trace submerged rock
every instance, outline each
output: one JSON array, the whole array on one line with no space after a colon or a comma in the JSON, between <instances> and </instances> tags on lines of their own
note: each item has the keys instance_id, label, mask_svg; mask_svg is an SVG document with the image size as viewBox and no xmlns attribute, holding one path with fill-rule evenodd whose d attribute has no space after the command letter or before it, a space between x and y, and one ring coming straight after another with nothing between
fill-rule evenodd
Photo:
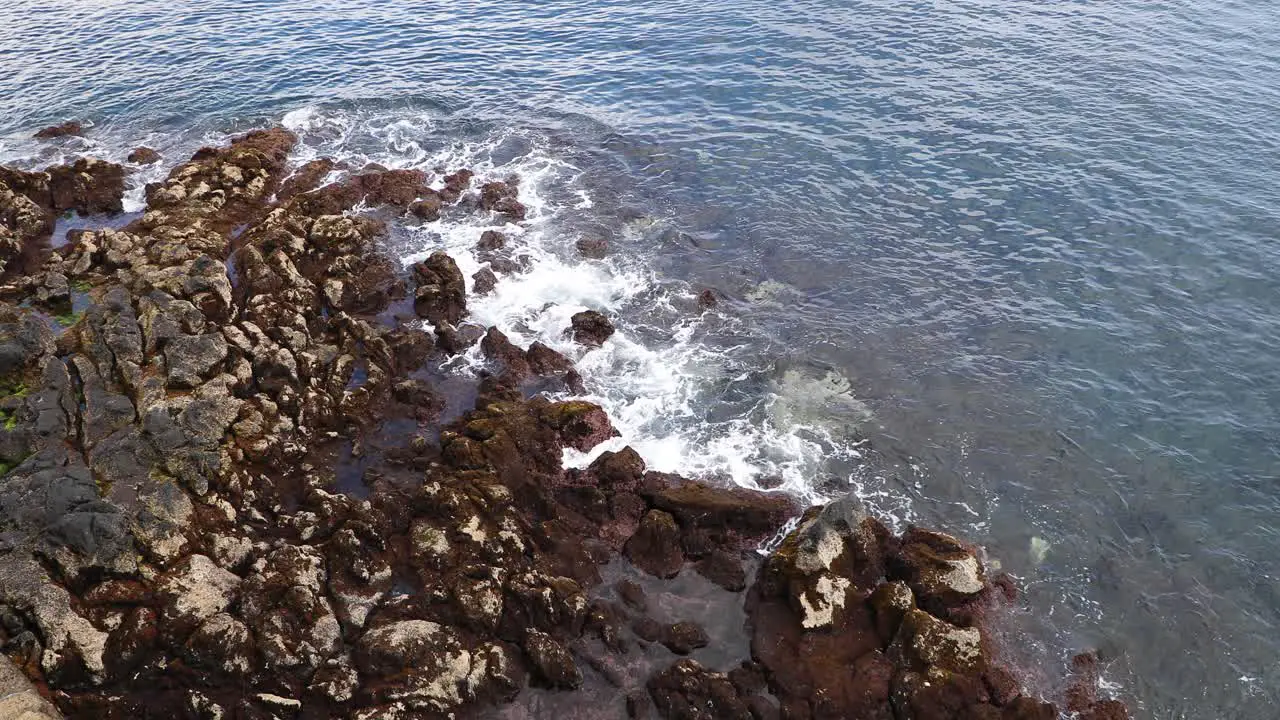
<instances>
[{"instance_id":1,"label":"submerged rock","mask_svg":"<svg viewBox=\"0 0 1280 720\"><path fill-rule=\"evenodd\" d=\"M36 132L33 137L37 139L52 139L67 136L77 136L82 135L84 129L81 123L74 121L66 121L66 122L44 128Z\"/></svg>"}]
</instances>

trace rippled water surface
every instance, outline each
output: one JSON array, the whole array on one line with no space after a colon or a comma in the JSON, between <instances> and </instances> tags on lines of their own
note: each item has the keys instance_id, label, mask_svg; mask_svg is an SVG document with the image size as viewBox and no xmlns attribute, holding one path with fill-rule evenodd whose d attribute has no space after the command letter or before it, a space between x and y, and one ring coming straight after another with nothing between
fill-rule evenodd
<instances>
[{"instance_id":1,"label":"rippled water surface","mask_svg":"<svg viewBox=\"0 0 1280 720\"><path fill-rule=\"evenodd\" d=\"M524 341L550 336L576 308L599 307L618 314L622 331L611 347L581 359L592 395L606 404L653 463L787 487L816 499L855 486L882 511L941 525L976 538L1027 586L1029 656L1052 676L1071 651L1099 647L1113 691L1132 702L1140 718L1273 718L1280 695L1280 558L1276 519L1280 504L1280 10L1269 3L1195 0L1138 3L1001 0L700 2L392 2L9 0L0 7L0 161L39 165L73 153L119 158L146 142L176 162L183 152L246 128L284 121L304 138L298 159L325 153L410 168L467 162L489 173L521 172L535 219L521 236L536 268L475 311ZM456 226L398 238L403 256L447 246L464 263L479 226ZM71 117L93 122L87 139L39 145L29 134ZM615 252L606 262L584 262L563 250L583 235L607 236ZM689 297L704 286L722 293L719 311L700 315Z\"/></svg>"}]
</instances>

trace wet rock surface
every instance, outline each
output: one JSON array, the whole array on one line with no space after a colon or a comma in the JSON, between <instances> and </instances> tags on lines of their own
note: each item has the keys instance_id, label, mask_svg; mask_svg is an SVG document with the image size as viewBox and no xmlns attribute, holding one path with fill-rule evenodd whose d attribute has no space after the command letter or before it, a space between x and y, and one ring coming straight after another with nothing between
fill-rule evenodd
<instances>
[{"instance_id":1,"label":"wet rock surface","mask_svg":"<svg viewBox=\"0 0 1280 720\"><path fill-rule=\"evenodd\" d=\"M583 345L598 346L614 334L615 329L611 321L602 313L592 310L587 310L575 314L571 319L571 325L570 332L575 340Z\"/></svg>"},{"instance_id":2,"label":"wet rock surface","mask_svg":"<svg viewBox=\"0 0 1280 720\"><path fill-rule=\"evenodd\" d=\"M386 210L408 222L428 222L440 212L485 212L518 223L524 215L517 178L473 184L473 174L367 168L351 174L322 159L291 168L292 133L276 129L243 134L226 147L204 148L147 189L147 212L121 229L84 230L22 275L8 272L0 293L0 599L0 709L71 718L402 718L485 717L822 718L1049 718L1056 708L1023 693L1014 674L1000 665L988 625L1003 601L972 546L918 527L897 536L850 498L804 512L786 495L727 487L649 471L634 449L604 453L583 469L564 468L564 450L588 451L617 434L603 408L582 400L552 400L536 392L548 378L571 391L582 383L569 358L538 342L527 348L469 319L465 280L454 259L439 251L403 273L382 251ZM78 161L40 174L0 169L0 248L13 260L47 240L56 211L117 212L125 178L118 165ZM478 344L489 370L458 409L433 368ZM1081 659L1068 708L1084 717L1124 717L1124 709L1085 690L1097 672ZM92 303L57 334L43 316L74 287L86 288ZM582 344L599 345L614 331L609 318L591 310L574 317L571 333ZM386 323L381 312L410 305L431 327ZM766 558L756 550L797 517L799 523ZM486 232L481 252L510 252L508 237ZM491 286L506 269L475 278Z\"/></svg>"},{"instance_id":3,"label":"wet rock surface","mask_svg":"<svg viewBox=\"0 0 1280 720\"><path fill-rule=\"evenodd\" d=\"M127 158L128 162L140 165L147 165L152 164L161 160L160 154L155 150L149 147L141 146L131 151Z\"/></svg>"},{"instance_id":4,"label":"wet rock surface","mask_svg":"<svg viewBox=\"0 0 1280 720\"><path fill-rule=\"evenodd\" d=\"M45 140L68 136L78 136L83 134L84 130L82 124L77 121L67 121L60 124L47 127L35 132L33 138Z\"/></svg>"}]
</instances>

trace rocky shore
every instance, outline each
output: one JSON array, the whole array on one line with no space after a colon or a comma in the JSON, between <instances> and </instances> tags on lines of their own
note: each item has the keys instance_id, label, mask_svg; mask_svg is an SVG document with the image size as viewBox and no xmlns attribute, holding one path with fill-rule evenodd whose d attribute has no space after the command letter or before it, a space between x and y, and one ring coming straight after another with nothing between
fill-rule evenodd
<instances>
[{"instance_id":1,"label":"rocky shore","mask_svg":"<svg viewBox=\"0 0 1280 720\"><path fill-rule=\"evenodd\" d=\"M563 468L563 449L587 450L616 434L604 410L586 401L550 401L582 388L572 361L547 346L516 347L502 332L467 322L467 282L452 258L439 251L406 271L380 250L388 222L429 222L447 213L483 213L523 221L518 177L479 185L465 168L439 172L342 168L325 159L290 168L293 134L277 128L243 135L226 147L204 148L146 191L146 211L123 227L51 237L60 213L119 214L128 167L90 159L31 173L0 167L0 414L0 647L0 714L7 718L386 718L808 718L1050 720L1067 711L1089 720L1128 717L1122 704L1096 698L1097 672L1083 655L1060 698L1025 695L1016 669L1003 665L990 625L1017 592L1010 578L987 572L972 545L921 527L896 535L851 497L806 510L784 495L714 485L651 471L632 449L605 453L585 470ZM485 292L522 268L507 238L492 230L476 239L488 267L472 277L472 292ZM478 343L491 372L463 393L444 390L432 368ZM586 347L609 342L610 318L585 311L565 331ZM151 150L131 162L157 162Z\"/></svg>"}]
</instances>

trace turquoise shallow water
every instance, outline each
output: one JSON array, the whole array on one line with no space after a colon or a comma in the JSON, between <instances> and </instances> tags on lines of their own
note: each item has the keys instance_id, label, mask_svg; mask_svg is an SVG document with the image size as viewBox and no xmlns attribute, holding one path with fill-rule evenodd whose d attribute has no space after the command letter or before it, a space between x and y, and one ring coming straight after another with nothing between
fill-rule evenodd
<instances>
[{"instance_id":1,"label":"turquoise shallow water","mask_svg":"<svg viewBox=\"0 0 1280 720\"><path fill-rule=\"evenodd\" d=\"M611 233L617 251L613 278L716 287L733 322L680 335L658 301L620 291L599 297L630 321L638 345L711 348L678 368L688 374L710 356L724 361L700 385L679 387L682 421L665 431L697 439L678 457L733 453L758 425L804 427L769 452L806 461L765 465L824 493L855 484L887 508L970 534L1026 583L1035 619L1023 618L1047 670L1075 648L1100 647L1118 694L1133 701L1140 717L1271 718L1280 695L1280 566L1276 522L1280 490L1280 10L1265 3L1181 1L1132 4L1011 0L649 3L593 2L47 2L9 1L0 10L0 158L38 164L65 153L123 154L142 141L176 152L240 129L293 118L311 147L411 163L464 142L480 146L495 166L536 151L543 170L573 169L547 192L551 231ZM35 145L30 132L72 116L94 122L88 144ZM635 396L650 388L611 383L602 368L597 390ZM662 388L661 361L644 366ZM850 451L862 437L875 452Z\"/></svg>"}]
</instances>

